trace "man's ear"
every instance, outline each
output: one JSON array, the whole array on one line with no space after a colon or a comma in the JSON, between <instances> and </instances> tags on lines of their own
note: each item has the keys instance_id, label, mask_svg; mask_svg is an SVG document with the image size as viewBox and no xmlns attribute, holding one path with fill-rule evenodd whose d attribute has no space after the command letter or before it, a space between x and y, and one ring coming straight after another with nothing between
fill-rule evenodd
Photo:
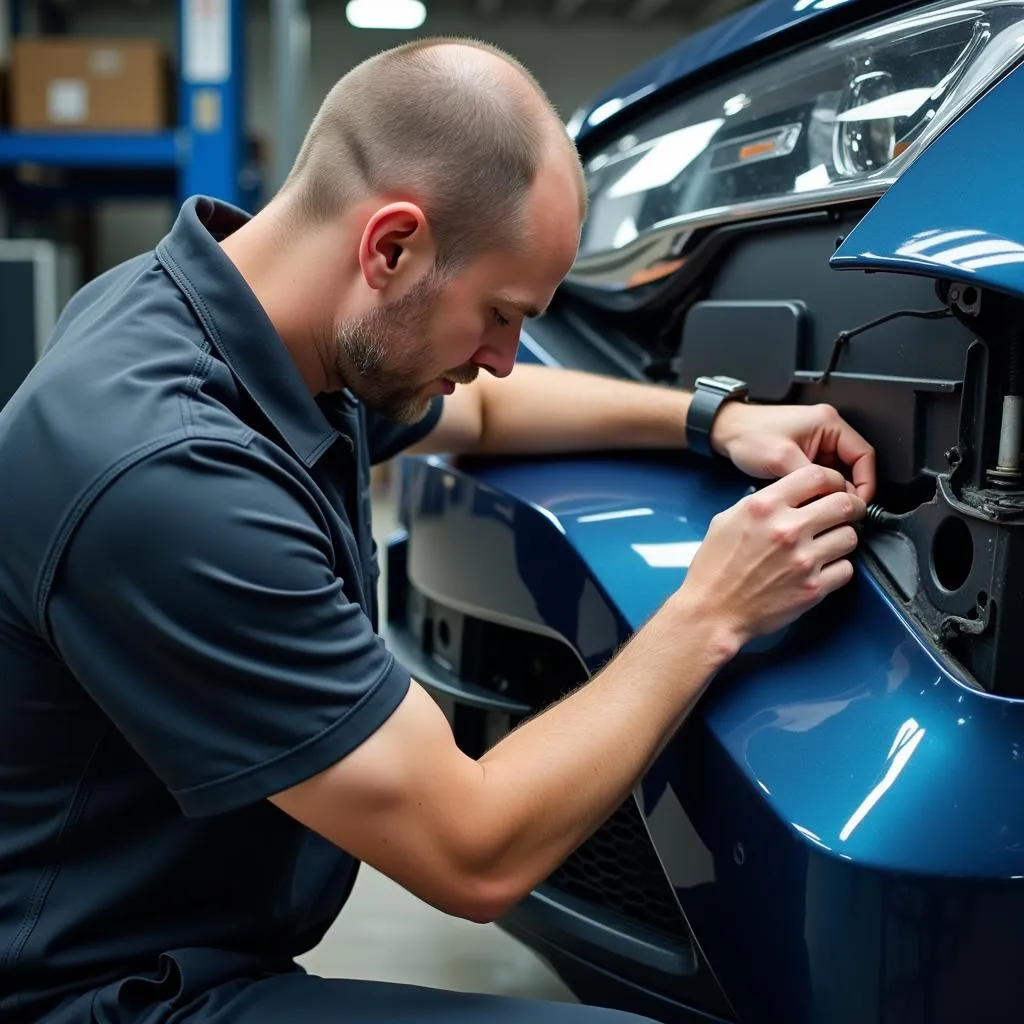
<instances>
[{"instance_id":1,"label":"man's ear","mask_svg":"<svg viewBox=\"0 0 1024 1024\"><path fill-rule=\"evenodd\" d=\"M418 205L407 202L395 202L380 208L369 217L360 241L359 262L366 283L375 290L386 288L401 279L417 278L434 264L434 246L425 214Z\"/></svg>"}]
</instances>

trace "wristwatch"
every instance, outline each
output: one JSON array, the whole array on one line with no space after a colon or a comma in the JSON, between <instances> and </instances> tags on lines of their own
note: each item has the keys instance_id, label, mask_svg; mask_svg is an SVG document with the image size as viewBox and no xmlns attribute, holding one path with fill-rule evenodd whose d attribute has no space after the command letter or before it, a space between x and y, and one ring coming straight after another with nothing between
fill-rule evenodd
<instances>
[{"instance_id":1,"label":"wristwatch","mask_svg":"<svg viewBox=\"0 0 1024 1024\"><path fill-rule=\"evenodd\" d=\"M750 389L746 382L727 376L700 376L695 380L693 395L689 408L685 426L688 449L709 457L715 454L711 446L711 435L713 424L722 405L728 401L747 401Z\"/></svg>"}]
</instances>

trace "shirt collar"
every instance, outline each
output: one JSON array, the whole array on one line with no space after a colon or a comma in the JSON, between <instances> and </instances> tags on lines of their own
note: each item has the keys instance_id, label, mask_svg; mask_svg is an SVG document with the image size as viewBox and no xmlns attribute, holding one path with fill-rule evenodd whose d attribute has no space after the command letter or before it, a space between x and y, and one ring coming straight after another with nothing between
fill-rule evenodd
<instances>
[{"instance_id":1,"label":"shirt collar","mask_svg":"<svg viewBox=\"0 0 1024 1024\"><path fill-rule=\"evenodd\" d=\"M233 206L199 195L185 201L169 234L157 245L156 257L189 302L210 343L227 363L236 378L296 455L306 465L311 467L340 435L315 401L267 314L236 267L218 243L249 220L249 215Z\"/></svg>"}]
</instances>

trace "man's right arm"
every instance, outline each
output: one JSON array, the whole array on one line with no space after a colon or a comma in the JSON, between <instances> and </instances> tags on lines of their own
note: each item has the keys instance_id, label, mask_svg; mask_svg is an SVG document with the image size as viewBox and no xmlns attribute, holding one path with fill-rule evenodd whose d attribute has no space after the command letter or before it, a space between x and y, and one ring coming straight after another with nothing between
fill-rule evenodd
<instances>
[{"instance_id":1,"label":"man's right arm","mask_svg":"<svg viewBox=\"0 0 1024 1024\"><path fill-rule=\"evenodd\" d=\"M535 887L612 813L678 727L717 671L751 638L782 627L850 579L856 534L849 524L864 514L863 502L847 493L840 474L809 466L742 501L715 519L683 585L607 667L588 684L507 736L477 761L459 751L442 712L415 682L395 712L369 739L333 767L270 798L282 810L446 912L478 921L493 920Z\"/></svg>"}]
</instances>

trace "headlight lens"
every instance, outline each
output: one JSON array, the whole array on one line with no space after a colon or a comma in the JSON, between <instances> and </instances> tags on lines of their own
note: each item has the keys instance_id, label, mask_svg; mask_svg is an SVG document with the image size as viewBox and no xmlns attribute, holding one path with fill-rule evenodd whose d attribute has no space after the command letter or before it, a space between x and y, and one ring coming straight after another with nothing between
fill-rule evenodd
<instances>
[{"instance_id":1,"label":"headlight lens","mask_svg":"<svg viewBox=\"0 0 1024 1024\"><path fill-rule=\"evenodd\" d=\"M1024 53L1024 2L936 3L794 54L647 118L625 134L584 159L591 208L582 233L580 259L642 246L646 237L667 226L694 221L710 211L789 197L836 199L840 191L881 192L940 128ZM652 278L632 264L633 278L605 281L623 286ZM667 268L672 254L659 250L658 257Z\"/></svg>"}]
</instances>

